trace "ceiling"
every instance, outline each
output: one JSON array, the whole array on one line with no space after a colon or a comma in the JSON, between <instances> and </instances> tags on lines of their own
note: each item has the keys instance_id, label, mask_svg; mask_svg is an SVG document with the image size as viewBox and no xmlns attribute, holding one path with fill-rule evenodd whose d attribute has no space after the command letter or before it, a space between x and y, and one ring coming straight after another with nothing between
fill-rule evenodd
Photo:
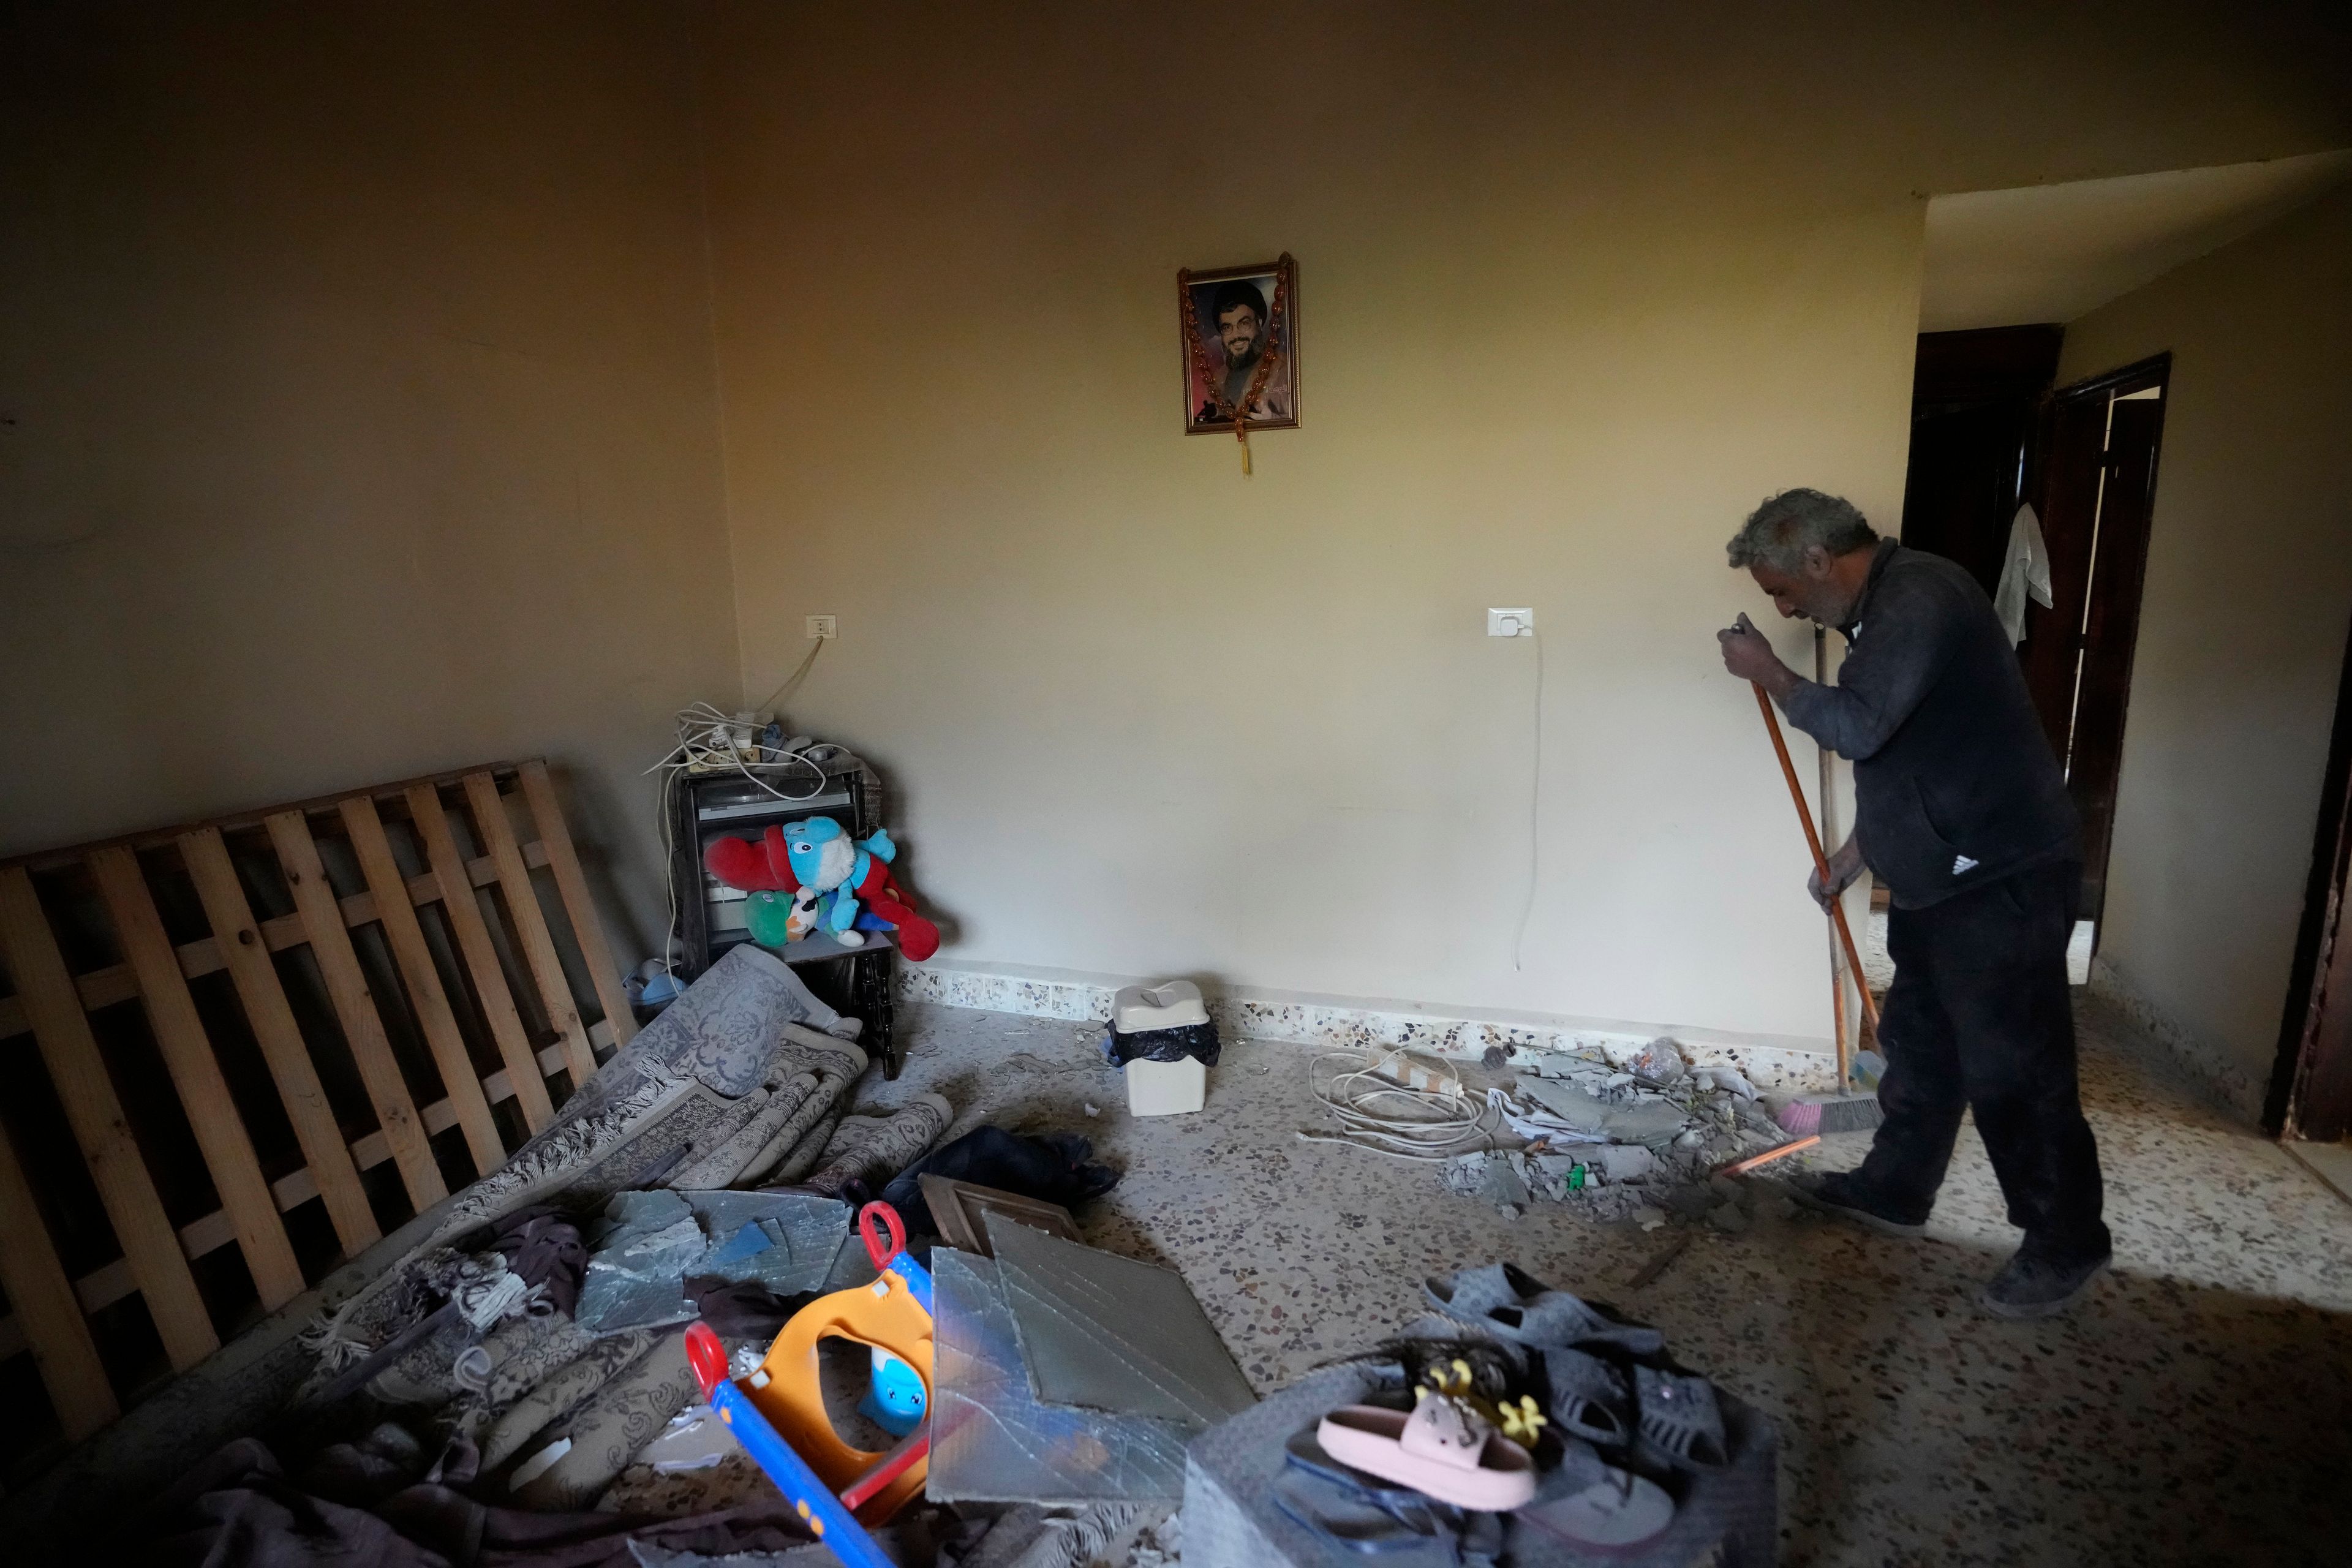
<instances>
[{"instance_id":1,"label":"ceiling","mask_svg":"<svg viewBox=\"0 0 2352 1568\"><path fill-rule=\"evenodd\" d=\"M2352 149L2269 161L2054 184L1935 196L1928 203L1919 330L1928 331L2048 322L2067 322L2196 258L2242 237L2352 176Z\"/></svg>"}]
</instances>

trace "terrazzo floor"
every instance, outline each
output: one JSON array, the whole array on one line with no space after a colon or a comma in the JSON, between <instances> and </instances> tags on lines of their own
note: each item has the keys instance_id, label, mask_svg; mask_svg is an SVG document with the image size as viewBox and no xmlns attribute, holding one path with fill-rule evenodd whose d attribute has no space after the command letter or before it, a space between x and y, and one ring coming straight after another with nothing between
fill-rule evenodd
<instances>
[{"instance_id":1,"label":"terrazzo floor","mask_svg":"<svg viewBox=\"0 0 2352 1568\"><path fill-rule=\"evenodd\" d=\"M1540 1201L1520 1220L1444 1190L1433 1169L1296 1139L1319 1122L1301 1046L1230 1043L1202 1115L1135 1121L1093 1046L1094 1026L940 1007L910 1007L901 1016L911 1055L904 1079L866 1090L874 1103L935 1089L959 1109L952 1134L981 1123L1086 1131L1126 1179L1081 1217L1091 1242L1181 1269L1255 1387L1268 1392L1418 1316L1423 1275L1507 1258L1561 1288L1616 1302L1664 1330L1679 1356L1779 1420L1784 1563L1800 1564L2344 1563L2352 1552L2352 1206L2281 1150L2209 1110L2137 1049L2116 1017L2089 1003L2081 1014L2085 1097L2105 1170L2116 1267L2067 1319L2020 1325L1980 1316L1971 1296L2014 1245L1981 1144L1968 1128L1926 1240L1893 1240L1761 1203L1754 1227L1737 1237L1693 1225L1688 1249L1643 1290L1626 1282L1683 1230L1643 1233ZM1823 1167L1859 1163L1868 1137L1831 1138Z\"/></svg>"}]
</instances>

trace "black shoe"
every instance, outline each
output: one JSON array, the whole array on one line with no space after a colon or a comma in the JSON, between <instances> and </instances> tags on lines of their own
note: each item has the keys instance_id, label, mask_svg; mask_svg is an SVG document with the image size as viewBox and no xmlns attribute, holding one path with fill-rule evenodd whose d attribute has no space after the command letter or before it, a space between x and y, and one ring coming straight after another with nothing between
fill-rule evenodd
<instances>
[{"instance_id":1,"label":"black shoe","mask_svg":"<svg viewBox=\"0 0 2352 1568\"><path fill-rule=\"evenodd\" d=\"M2012 1320L2037 1319L2059 1314L2079 1299L2112 1260L2111 1249L2072 1260L2042 1257L2021 1247L1977 1297L1979 1306L1991 1315Z\"/></svg>"},{"instance_id":2,"label":"black shoe","mask_svg":"<svg viewBox=\"0 0 2352 1568\"><path fill-rule=\"evenodd\" d=\"M1883 1234L1906 1237L1917 1237L1925 1234L1925 1219L1906 1220L1861 1186L1851 1173L1797 1173L1787 1178L1791 1196L1800 1204L1817 1212L1840 1217Z\"/></svg>"}]
</instances>

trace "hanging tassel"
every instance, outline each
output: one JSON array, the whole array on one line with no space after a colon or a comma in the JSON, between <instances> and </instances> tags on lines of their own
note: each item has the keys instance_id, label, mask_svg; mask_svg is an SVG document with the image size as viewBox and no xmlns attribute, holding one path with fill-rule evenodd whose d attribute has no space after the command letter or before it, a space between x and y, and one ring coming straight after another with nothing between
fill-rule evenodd
<instances>
[{"instance_id":1,"label":"hanging tassel","mask_svg":"<svg viewBox=\"0 0 2352 1568\"><path fill-rule=\"evenodd\" d=\"M1236 416L1234 429L1241 452L1243 471L1245 478L1253 474L1251 454L1247 437L1247 429L1245 421Z\"/></svg>"}]
</instances>

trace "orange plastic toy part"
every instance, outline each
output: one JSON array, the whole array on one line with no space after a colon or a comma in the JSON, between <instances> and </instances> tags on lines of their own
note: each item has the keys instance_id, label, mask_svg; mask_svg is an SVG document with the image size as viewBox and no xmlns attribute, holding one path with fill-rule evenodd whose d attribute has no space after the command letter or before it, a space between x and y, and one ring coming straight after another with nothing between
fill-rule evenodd
<instances>
[{"instance_id":1,"label":"orange plastic toy part","mask_svg":"<svg viewBox=\"0 0 2352 1568\"><path fill-rule=\"evenodd\" d=\"M793 1317L774 1342L758 1371L740 1384L761 1413L828 1487L837 1492L882 1460L884 1454L858 1449L841 1439L826 1415L819 1377L818 1342L828 1335L890 1352L914 1369L923 1382L928 1407L932 1393L934 1321L896 1272L885 1272L874 1284L821 1297ZM862 1521L883 1523L923 1488L928 1460L914 1464L855 1512Z\"/></svg>"}]
</instances>

